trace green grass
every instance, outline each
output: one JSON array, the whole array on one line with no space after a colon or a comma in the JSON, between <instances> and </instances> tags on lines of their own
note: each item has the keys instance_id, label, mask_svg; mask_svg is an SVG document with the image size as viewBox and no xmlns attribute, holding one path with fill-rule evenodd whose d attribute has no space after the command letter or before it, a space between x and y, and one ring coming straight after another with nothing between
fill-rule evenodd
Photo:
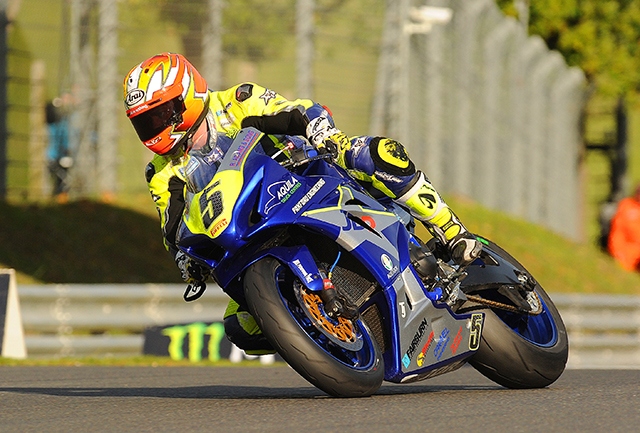
<instances>
[{"instance_id":1,"label":"green grass","mask_svg":"<svg viewBox=\"0 0 640 433\"><path fill-rule=\"evenodd\" d=\"M0 233L0 264L16 270L18 283L176 283L181 281L172 259L163 247L158 217L148 213L143 213L127 208L90 201L79 201L63 205L51 204L14 205L0 202L0 226L4 228ZM145 195L149 210L153 208L151 199Z\"/></svg>"},{"instance_id":2,"label":"green grass","mask_svg":"<svg viewBox=\"0 0 640 433\"><path fill-rule=\"evenodd\" d=\"M98 202L82 201L61 205L55 204L21 205L0 204L0 225L5 229L0 232L0 266L16 269L18 284L69 283L180 283L178 271L162 245L158 219L147 196L115 206ZM640 274L625 272L606 254L590 243L578 244L540 227L498 212L490 211L470 201L454 197L448 199L449 203L469 229L498 243L525 265L549 292L640 294Z\"/></svg>"},{"instance_id":3,"label":"green grass","mask_svg":"<svg viewBox=\"0 0 640 433\"><path fill-rule=\"evenodd\" d=\"M488 238L502 246L521 262L534 276L548 292L603 293L640 295L640 274L626 272L607 254L602 252L591 242L579 243L573 242L543 228L498 212L490 211L466 200L449 199L449 203L469 229Z\"/></svg>"},{"instance_id":4,"label":"green grass","mask_svg":"<svg viewBox=\"0 0 640 433\"><path fill-rule=\"evenodd\" d=\"M258 360L243 360L237 363L234 363L228 360L212 361L206 360L201 361L177 360L173 360L168 357L150 356L116 357L104 356L106 357L48 358L40 358L18 359L4 358L0 357L0 367L5 366L11 367L16 366L71 366L75 367L92 366L163 367L179 367L192 366L209 367L213 366L222 367L261 367L280 366L285 365L281 362L276 362L272 364L263 364Z\"/></svg>"}]
</instances>

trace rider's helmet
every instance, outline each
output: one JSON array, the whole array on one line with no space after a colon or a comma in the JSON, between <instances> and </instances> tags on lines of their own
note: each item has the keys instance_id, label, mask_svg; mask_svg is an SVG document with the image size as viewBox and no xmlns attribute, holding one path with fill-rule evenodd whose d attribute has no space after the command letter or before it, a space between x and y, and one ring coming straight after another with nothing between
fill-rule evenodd
<instances>
[{"instance_id":1,"label":"rider's helmet","mask_svg":"<svg viewBox=\"0 0 640 433\"><path fill-rule=\"evenodd\" d=\"M124 82L124 100L127 116L131 121L140 139L147 148L159 155L178 154L180 149L186 153L192 145L192 138L208 114L209 94L206 81L183 55L171 53L163 53L154 56L134 67L126 76Z\"/></svg>"}]
</instances>

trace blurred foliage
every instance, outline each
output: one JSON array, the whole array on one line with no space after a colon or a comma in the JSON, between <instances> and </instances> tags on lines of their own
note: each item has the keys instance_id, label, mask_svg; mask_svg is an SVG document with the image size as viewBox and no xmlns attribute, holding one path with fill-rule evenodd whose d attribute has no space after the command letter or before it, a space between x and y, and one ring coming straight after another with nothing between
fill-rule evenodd
<instances>
[{"instance_id":1,"label":"blurred foliage","mask_svg":"<svg viewBox=\"0 0 640 433\"><path fill-rule=\"evenodd\" d=\"M158 217L140 213L133 210L91 201L78 201L62 205L50 204L15 205L0 202L0 225L6 229L0 231L0 262L3 266L15 269L18 273L18 282L75 283L181 283L180 276L169 253L164 250ZM25 282L24 275L31 276Z\"/></svg>"},{"instance_id":2,"label":"blurred foliage","mask_svg":"<svg viewBox=\"0 0 640 433\"><path fill-rule=\"evenodd\" d=\"M226 54L252 62L259 62L268 58L276 58L282 54L281 50L285 42L295 31L296 6L297 0L235 0L231 2L223 2L223 21L225 30L223 34L223 49ZM201 12L208 11L210 0L195 0L177 3L173 0L136 0L142 3L146 2L148 6L158 8L162 19L175 24L180 32L184 48L184 53L195 65L200 65L202 49L201 43L202 35L209 19L208 13ZM345 0L320 0L316 2L315 13L321 19L339 11Z\"/></svg>"},{"instance_id":3,"label":"blurred foliage","mask_svg":"<svg viewBox=\"0 0 640 433\"><path fill-rule=\"evenodd\" d=\"M223 17L224 26L234 31L224 32L223 41L224 49L227 54L236 55L255 62L277 54L277 49L290 34L294 24L295 0L235 0L231 2L224 2ZM163 20L173 22L180 31L184 49L184 55L199 66L201 58L201 43L203 30L209 18L208 11L209 0L197 0L189 2L176 2L172 0L147 0L148 5L157 7ZM264 34L270 35L267 39Z\"/></svg>"},{"instance_id":4,"label":"blurred foliage","mask_svg":"<svg viewBox=\"0 0 640 433\"><path fill-rule=\"evenodd\" d=\"M530 0L529 17L529 33L541 36L549 48L560 52L570 66L578 66L584 71L589 82L596 92L604 96L627 95L638 101L636 92L640 91L640 1L633 0ZM513 0L496 0L507 15L518 16Z\"/></svg>"}]
</instances>

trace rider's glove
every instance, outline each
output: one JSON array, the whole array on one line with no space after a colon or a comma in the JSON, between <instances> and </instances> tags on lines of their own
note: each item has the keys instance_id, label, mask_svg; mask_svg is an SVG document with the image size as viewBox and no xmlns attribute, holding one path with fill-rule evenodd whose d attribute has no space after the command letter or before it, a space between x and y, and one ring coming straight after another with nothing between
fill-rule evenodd
<instances>
[{"instance_id":1,"label":"rider's glove","mask_svg":"<svg viewBox=\"0 0 640 433\"><path fill-rule=\"evenodd\" d=\"M350 142L347 136L334 126L332 124L326 116L319 116L309 122L306 128L307 137L313 145L317 148L319 153L328 152L337 160L340 165L344 158L344 152L350 148Z\"/></svg>"},{"instance_id":2,"label":"rider's glove","mask_svg":"<svg viewBox=\"0 0 640 433\"><path fill-rule=\"evenodd\" d=\"M298 157L302 159L317 156L318 152L314 146L308 141L304 137L298 136L285 136L287 147L292 150L292 155L299 155Z\"/></svg>"},{"instance_id":3,"label":"rider's glove","mask_svg":"<svg viewBox=\"0 0 640 433\"><path fill-rule=\"evenodd\" d=\"M183 281L189 284L201 283L206 281L210 275L210 270L196 261L190 258L182 251L178 251L175 257L176 264L180 271Z\"/></svg>"}]
</instances>

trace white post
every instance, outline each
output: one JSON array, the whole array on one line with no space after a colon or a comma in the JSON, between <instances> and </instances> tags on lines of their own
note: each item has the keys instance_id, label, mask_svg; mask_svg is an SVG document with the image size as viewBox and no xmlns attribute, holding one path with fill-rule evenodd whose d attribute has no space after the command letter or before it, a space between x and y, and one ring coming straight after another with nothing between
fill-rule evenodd
<instances>
[{"instance_id":1,"label":"white post","mask_svg":"<svg viewBox=\"0 0 640 433\"><path fill-rule=\"evenodd\" d=\"M117 116L120 108L119 99L121 90L117 67L118 29L118 19L117 0L99 0L99 44L98 49L99 55L97 77L98 97L96 103L98 114L97 118L98 122L97 129L98 134L97 151L97 177L99 192L103 200L111 201L117 189L118 123Z\"/></svg>"}]
</instances>

